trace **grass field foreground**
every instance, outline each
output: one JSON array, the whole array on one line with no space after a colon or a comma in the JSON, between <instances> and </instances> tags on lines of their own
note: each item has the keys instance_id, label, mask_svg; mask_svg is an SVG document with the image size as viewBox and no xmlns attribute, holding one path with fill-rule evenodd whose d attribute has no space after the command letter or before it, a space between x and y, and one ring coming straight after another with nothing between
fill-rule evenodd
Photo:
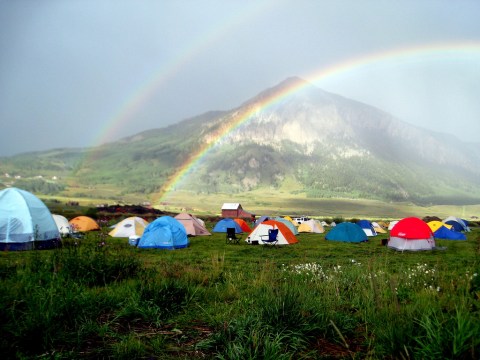
<instances>
[{"instance_id":1,"label":"grass field foreground","mask_svg":"<svg viewBox=\"0 0 480 360\"><path fill-rule=\"evenodd\" d=\"M106 231L90 233L83 239L66 239L63 248L49 251L0 252L0 326L1 330L0 349L4 359L54 358L177 359L206 358L229 359L308 359L377 358L428 359L449 358L478 359L480 354L480 231L476 227L465 241L437 241L437 245L447 247L442 251L416 252L397 252L381 245L382 236L371 237L367 243L351 244L326 241L324 234L299 234L299 244L275 248L248 245L242 241L239 245L225 244L225 234L191 238L189 248L173 251L141 250L129 245L127 239L116 239L105 236Z\"/></svg>"}]
</instances>

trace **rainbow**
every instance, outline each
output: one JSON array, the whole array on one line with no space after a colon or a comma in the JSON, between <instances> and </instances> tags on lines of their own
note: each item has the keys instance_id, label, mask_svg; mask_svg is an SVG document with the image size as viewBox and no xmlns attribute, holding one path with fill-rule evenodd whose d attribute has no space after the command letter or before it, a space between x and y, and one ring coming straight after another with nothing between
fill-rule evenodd
<instances>
[{"instance_id":1,"label":"rainbow","mask_svg":"<svg viewBox=\"0 0 480 360\"><path fill-rule=\"evenodd\" d=\"M166 84L185 67L192 62L202 53L213 47L216 43L229 36L233 31L265 13L276 4L275 0L254 1L251 5L246 6L240 11L233 11L231 15L220 19L217 23L213 23L206 31L193 38L191 42L186 44L173 56L167 61L163 63L140 82L125 98L122 102L122 106L113 110L113 115L109 117L97 132L90 142L88 147L96 148L93 152L89 152L89 159L84 159L84 161L94 159L101 151L100 145L104 144L118 137L120 131L134 116L156 93L161 88L168 85Z\"/></svg>"},{"instance_id":2,"label":"rainbow","mask_svg":"<svg viewBox=\"0 0 480 360\"><path fill-rule=\"evenodd\" d=\"M397 48L365 55L327 66L309 75L303 77L307 82L297 82L281 91L264 98L259 102L250 106L241 113L234 115L230 121L211 135L210 139L185 161L169 179L164 183L159 192L154 198L154 203L166 198L195 167L199 165L209 152L229 134L245 124L257 114L312 84L318 85L328 79L382 64L389 64L393 66L429 61L439 61L465 59L470 60L480 58L480 42L456 42L454 43L439 43Z\"/></svg>"}]
</instances>

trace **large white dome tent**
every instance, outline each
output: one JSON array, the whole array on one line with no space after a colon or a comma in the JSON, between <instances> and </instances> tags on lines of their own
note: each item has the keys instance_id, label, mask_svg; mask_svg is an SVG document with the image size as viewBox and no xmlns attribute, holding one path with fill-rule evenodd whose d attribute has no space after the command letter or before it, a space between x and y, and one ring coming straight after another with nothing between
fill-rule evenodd
<instances>
[{"instance_id":1,"label":"large white dome tent","mask_svg":"<svg viewBox=\"0 0 480 360\"><path fill-rule=\"evenodd\" d=\"M30 192L16 188L6 188L0 192L0 250L18 250L47 249L55 247L60 244L60 236L59 231L50 211L47 207L40 199Z\"/></svg>"}]
</instances>

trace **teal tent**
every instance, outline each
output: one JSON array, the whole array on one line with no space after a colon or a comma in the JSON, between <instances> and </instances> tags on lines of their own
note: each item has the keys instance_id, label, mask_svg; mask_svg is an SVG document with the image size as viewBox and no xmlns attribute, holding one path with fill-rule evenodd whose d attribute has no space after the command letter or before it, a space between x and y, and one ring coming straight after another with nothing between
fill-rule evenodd
<instances>
[{"instance_id":1,"label":"teal tent","mask_svg":"<svg viewBox=\"0 0 480 360\"><path fill-rule=\"evenodd\" d=\"M345 242L360 242L367 241L367 236L363 230L359 225L349 222L345 222L337 225L330 230L325 237L326 240Z\"/></svg>"},{"instance_id":2,"label":"teal tent","mask_svg":"<svg viewBox=\"0 0 480 360\"><path fill-rule=\"evenodd\" d=\"M60 236L58 228L48 208L40 199L30 192L16 188L6 188L0 192L0 250L17 250L48 249L56 247L60 245Z\"/></svg>"},{"instance_id":3,"label":"teal tent","mask_svg":"<svg viewBox=\"0 0 480 360\"><path fill-rule=\"evenodd\" d=\"M290 221L282 217L278 217L278 216L271 220L279 221L277 222L281 222L284 224L291 230L294 235L298 235L299 233L297 227Z\"/></svg>"},{"instance_id":4,"label":"teal tent","mask_svg":"<svg viewBox=\"0 0 480 360\"><path fill-rule=\"evenodd\" d=\"M138 248L145 248L166 249L170 250L184 248L189 245L186 229L179 221L169 216L163 216L148 224L137 244Z\"/></svg>"}]
</instances>

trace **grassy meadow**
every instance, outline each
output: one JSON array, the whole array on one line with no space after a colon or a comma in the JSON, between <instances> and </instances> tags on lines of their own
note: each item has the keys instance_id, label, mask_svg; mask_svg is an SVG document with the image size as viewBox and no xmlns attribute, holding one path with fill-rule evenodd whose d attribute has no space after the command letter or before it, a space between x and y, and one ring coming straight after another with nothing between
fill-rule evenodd
<instances>
[{"instance_id":1,"label":"grassy meadow","mask_svg":"<svg viewBox=\"0 0 480 360\"><path fill-rule=\"evenodd\" d=\"M224 234L190 238L190 246L185 249L170 251L138 249L129 245L127 239L108 238L106 226L101 232L90 232L82 239L65 239L63 247L57 250L0 253L0 329L0 351L4 359L68 359L72 358L153 359L381 359L479 359L480 352L480 229L474 228L466 241L437 241L437 245L447 247L442 251L418 252L396 252L380 244L385 234L370 238L368 243L351 244L326 241L323 234L299 234L299 244L276 248L248 245L242 241L238 245L226 244ZM213 224L207 221L207 228L211 230Z\"/></svg>"}]
</instances>

